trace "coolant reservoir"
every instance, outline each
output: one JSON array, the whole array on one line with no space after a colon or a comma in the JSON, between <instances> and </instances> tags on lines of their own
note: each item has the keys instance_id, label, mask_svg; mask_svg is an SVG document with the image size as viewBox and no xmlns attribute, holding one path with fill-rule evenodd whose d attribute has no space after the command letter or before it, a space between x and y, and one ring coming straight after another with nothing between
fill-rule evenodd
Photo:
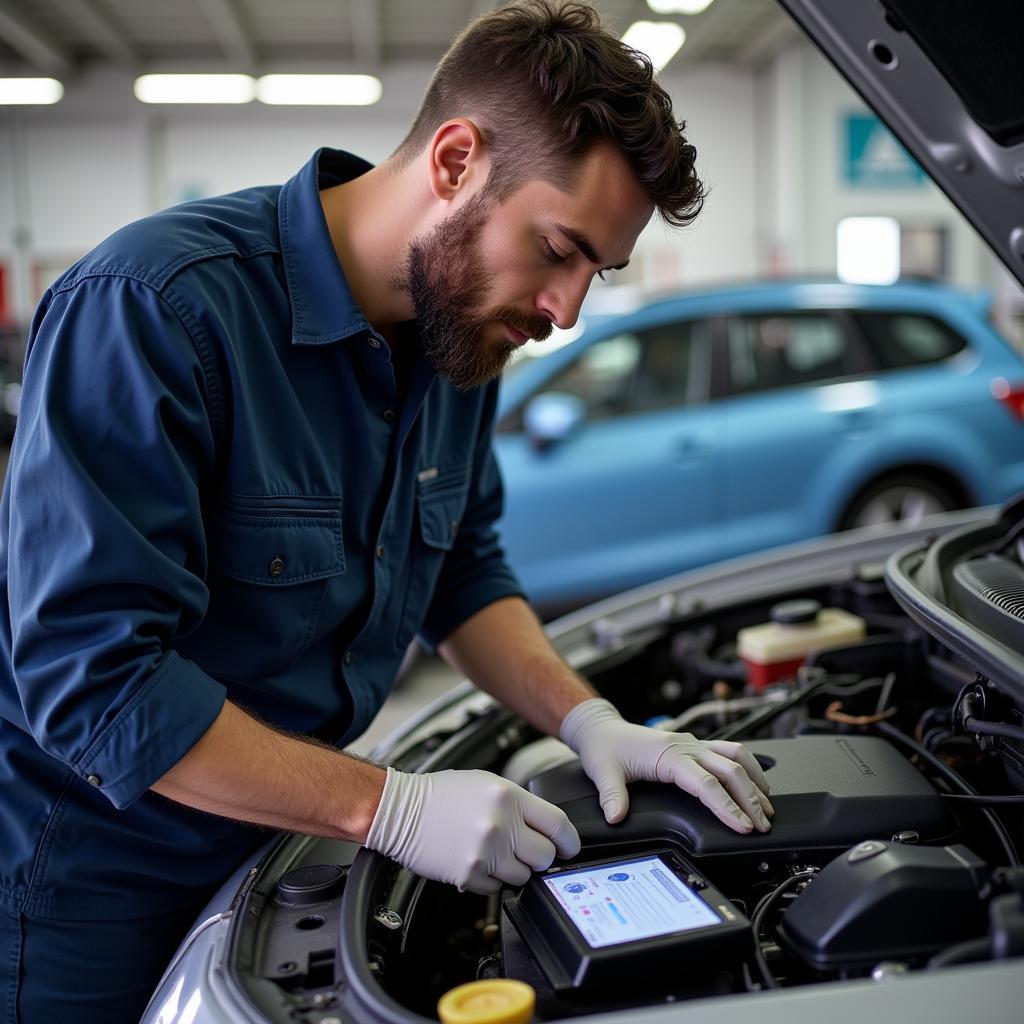
<instances>
[{"instance_id":1,"label":"coolant reservoir","mask_svg":"<svg viewBox=\"0 0 1024 1024\"><path fill-rule=\"evenodd\" d=\"M798 600L778 604L771 609L771 622L741 629L737 635L737 652L746 666L750 685L755 689L760 689L795 672L804 662L809 652L852 643L864 637L866 629L864 619L839 608L822 608L819 602L812 600Z\"/></svg>"}]
</instances>

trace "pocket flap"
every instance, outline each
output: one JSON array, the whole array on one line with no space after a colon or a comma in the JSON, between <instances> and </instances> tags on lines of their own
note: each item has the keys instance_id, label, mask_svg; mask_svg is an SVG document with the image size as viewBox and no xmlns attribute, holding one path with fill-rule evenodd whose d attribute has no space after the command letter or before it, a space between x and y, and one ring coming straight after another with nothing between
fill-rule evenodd
<instances>
[{"instance_id":1,"label":"pocket flap","mask_svg":"<svg viewBox=\"0 0 1024 1024\"><path fill-rule=\"evenodd\" d=\"M341 511L311 513L307 510L276 509L273 513L239 512L221 508L215 517L210 535L210 564L218 572L233 579L271 586L287 586L341 574L346 571L342 538Z\"/></svg>"},{"instance_id":2,"label":"pocket flap","mask_svg":"<svg viewBox=\"0 0 1024 1024\"><path fill-rule=\"evenodd\" d=\"M421 534L425 543L438 549L449 550L453 545L459 526L466 499L466 490L437 494L425 494L421 492L418 497L419 518Z\"/></svg>"}]
</instances>

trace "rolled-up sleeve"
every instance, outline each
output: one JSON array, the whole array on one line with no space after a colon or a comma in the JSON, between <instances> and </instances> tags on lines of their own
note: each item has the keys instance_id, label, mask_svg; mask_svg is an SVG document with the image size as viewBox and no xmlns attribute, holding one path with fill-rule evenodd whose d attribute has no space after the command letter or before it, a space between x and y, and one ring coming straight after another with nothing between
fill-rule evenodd
<instances>
[{"instance_id":1,"label":"rolled-up sleeve","mask_svg":"<svg viewBox=\"0 0 1024 1024\"><path fill-rule=\"evenodd\" d=\"M24 397L10 463L11 509L8 585L14 678L27 727L41 748L99 788L117 808L127 807L173 766L211 726L226 698L223 686L172 650L171 642L197 625L207 608L206 551L200 496L202 480L215 463L215 436L206 366L184 308L143 282L116 274L85 278L47 298L35 320L26 363Z\"/></svg>"},{"instance_id":2,"label":"rolled-up sleeve","mask_svg":"<svg viewBox=\"0 0 1024 1024\"><path fill-rule=\"evenodd\" d=\"M421 632L421 637L433 649L474 614L495 601L508 596L524 596L521 584L508 565L494 524L501 515L503 503L502 481L492 447L494 416L497 399L497 381L488 386L476 443L467 503L452 549L447 554Z\"/></svg>"}]
</instances>

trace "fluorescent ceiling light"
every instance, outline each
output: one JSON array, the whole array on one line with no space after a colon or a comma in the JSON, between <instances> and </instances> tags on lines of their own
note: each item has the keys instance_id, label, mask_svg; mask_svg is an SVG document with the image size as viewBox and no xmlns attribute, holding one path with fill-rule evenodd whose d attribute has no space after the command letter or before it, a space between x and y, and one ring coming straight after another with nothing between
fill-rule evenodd
<instances>
[{"instance_id":1,"label":"fluorescent ceiling light","mask_svg":"<svg viewBox=\"0 0 1024 1024\"><path fill-rule=\"evenodd\" d=\"M382 94L381 81L374 76L363 75L273 74L261 77L257 83L257 99L265 104L282 105L370 105L379 101Z\"/></svg>"},{"instance_id":2,"label":"fluorescent ceiling light","mask_svg":"<svg viewBox=\"0 0 1024 1024\"><path fill-rule=\"evenodd\" d=\"M840 221L837 227L836 242L837 275L843 282L870 284L891 284L900 277L900 225L895 219L886 217L849 217Z\"/></svg>"},{"instance_id":3,"label":"fluorescent ceiling light","mask_svg":"<svg viewBox=\"0 0 1024 1024\"><path fill-rule=\"evenodd\" d=\"M250 102L254 98L256 83L252 76L237 74L148 74L136 79L133 87L136 98L145 103L232 104L242 104Z\"/></svg>"},{"instance_id":4,"label":"fluorescent ceiling light","mask_svg":"<svg viewBox=\"0 0 1024 1024\"><path fill-rule=\"evenodd\" d=\"M58 80L50 78L0 78L0 105L34 104L32 105L55 104L61 99L64 93L63 85Z\"/></svg>"},{"instance_id":5,"label":"fluorescent ceiling light","mask_svg":"<svg viewBox=\"0 0 1024 1024\"><path fill-rule=\"evenodd\" d=\"M656 13L661 15L674 14L694 15L702 12L710 6L713 0L647 0L648 7Z\"/></svg>"},{"instance_id":6,"label":"fluorescent ceiling light","mask_svg":"<svg viewBox=\"0 0 1024 1024\"><path fill-rule=\"evenodd\" d=\"M627 45L646 54L650 58L656 73L662 69L682 46L685 41L685 33L682 27L673 22L660 22L638 21L631 25L622 37L622 41Z\"/></svg>"}]
</instances>

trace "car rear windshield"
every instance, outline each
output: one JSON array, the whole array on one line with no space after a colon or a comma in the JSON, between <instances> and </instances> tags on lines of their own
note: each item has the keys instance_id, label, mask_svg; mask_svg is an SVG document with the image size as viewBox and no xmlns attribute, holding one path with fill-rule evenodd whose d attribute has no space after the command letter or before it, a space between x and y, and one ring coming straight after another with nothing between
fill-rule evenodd
<instances>
[{"instance_id":1,"label":"car rear windshield","mask_svg":"<svg viewBox=\"0 0 1024 1024\"><path fill-rule=\"evenodd\" d=\"M891 369L936 363L955 355L966 347L966 340L942 320L930 315L913 312L889 311L852 311L852 315L880 366L886 369Z\"/></svg>"}]
</instances>

